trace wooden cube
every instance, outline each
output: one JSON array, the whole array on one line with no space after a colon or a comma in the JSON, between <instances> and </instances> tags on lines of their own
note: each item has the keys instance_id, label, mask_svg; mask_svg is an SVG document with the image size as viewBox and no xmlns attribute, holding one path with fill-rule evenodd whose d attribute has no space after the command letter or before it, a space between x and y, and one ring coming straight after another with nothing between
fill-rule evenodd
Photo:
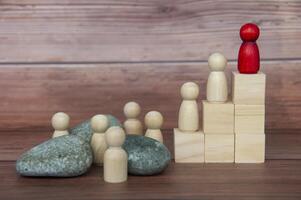
<instances>
[{"instance_id":1,"label":"wooden cube","mask_svg":"<svg viewBox=\"0 0 301 200\"><path fill-rule=\"evenodd\" d=\"M202 101L203 105L203 130L205 134L233 134L234 132L234 105L233 103L229 101L225 103L209 103L208 101L204 100Z\"/></svg>"},{"instance_id":2,"label":"wooden cube","mask_svg":"<svg viewBox=\"0 0 301 200\"><path fill-rule=\"evenodd\" d=\"M174 142L175 162L178 163L203 163L204 161L204 134L202 131L190 132L182 131L176 128L174 130Z\"/></svg>"},{"instance_id":3,"label":"wooden cube","mask_svg":"<svg viewBox=\"0 0 301 200\"><path fill-rule=\"evenodd\" d=\"M234 135L233 133L231 134L205 134L205 162L208 163L233 163L234 161Z\"/></svg>"},{"instance_id":4,"label":"wooden cube","mask_svg":"<svg viewBox=\"0 0 301 200\"><path fill-rule=\"evenodd\" d=\"M258 134L264 134L265 124L265 106L263 105L235 105L235 134L247 133Z\"/></svg>"},{"instance_id":5,"label":"wooden cube","mask_svg":"<svg viewBox=\"0 0 301 200\"><path fill-rule=\"evenodd\" d=\"M266 80L266 76L263 72L259 72L256 74L241 74L238 72L233 72L232 75L232 99L234 104L242 104L261 105L265 104L265 96Z\"/></svg>"},{"instance_id":6,"label":"wooden cube","mask_svg":"<svg viewBox=\"0 0 301 200\"><path fill-rule=\"evenodd\" d=\"M265 134L236 134L235 137L235 163L263 163L265 160Z\"/></svg>"}]
</instances>

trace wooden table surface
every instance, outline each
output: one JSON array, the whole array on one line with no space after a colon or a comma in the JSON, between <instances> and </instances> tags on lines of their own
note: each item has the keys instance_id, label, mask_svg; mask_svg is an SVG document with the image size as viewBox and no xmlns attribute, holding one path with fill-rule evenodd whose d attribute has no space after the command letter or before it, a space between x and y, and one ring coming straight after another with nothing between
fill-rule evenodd
<instances>
[{"instance_id":1,"label":"wooden table surface","mask_svg":"<svg viewBox=\"0 0 301 200\"><path fill-rule=\"evenodd\" d=\"M209 199L282 199L301 199L301 39L301 1L255 0L121 0L0 0L0 200L13 199ZM71 126L100 113L111 113L123 122L123 105L129 101L136 101L142 106L141 121L148 110L159 110L164 115L165 121L163 126L166 145L173 152L172 129L177 126L177 114L181 100L179 92L181 84L187 81L196 81L200 86L200 101L205 98L206 81L209 73L207 58L213 52L222 52L229 60L226 73L231 89L231 72L237 69L237 55L241 42L239 35L239 27L246 22L252 22L259 25L261 32L258 42L261 56L261 71L267 74L266 107L266 163L258 165L215 164L183 165L172 163L162 175L147 177L129 177L129 181L123 184L111 185L102 182L102 171L94 166L86 175L76 178L59 179L18 177L14 168L15 160L26 150L50 137L51 133L50 119L53 113L60 111L67 112L71 117Z\"/></svg>"},{"instance_id":2,"label":"wooden table surface","mask_svg":"<svg viewBox=\"0 0 301 200\"><path fill-rule=\"evenodd\" d=\"M129 176L127 182L119 184L108 184L103 181L103 175L102 168L98 167L92 167L88 173L78 178L33 178L21 177L17 175L14 168L15 162L8 161L4 162L0 162L0 198L13 200L16 199L47 199L51 200L62 199L96 199L168 199L172 200L179 199L233 199L242 200L246 199L250 200L257 199L284 200L301 200L301 160L269 160L263 164L175 164L173 161L163 174L155 176Z\"/></svg>"}]
</instances>

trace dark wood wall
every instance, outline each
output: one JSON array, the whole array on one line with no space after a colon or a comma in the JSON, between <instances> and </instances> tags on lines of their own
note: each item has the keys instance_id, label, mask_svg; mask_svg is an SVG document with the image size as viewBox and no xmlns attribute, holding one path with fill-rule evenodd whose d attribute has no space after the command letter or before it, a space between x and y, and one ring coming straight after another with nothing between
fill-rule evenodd
<instances>
[{"instance_id":1,"label":"dark wood wall","mask_svg":"<svg viewBox=\"0 0 301 200\"><path fill-rule=\"evenodd\" d=\"M123 121L122 108L127 101L133 100L139 102L143 108L143 115L148 111L153 109L161 111L165 118L164 128L167 135L171 134L170 130L177 125L177 113L180 103L179 86L186 81L197 81L200 85L201 91L200 100L205 98L205 85L209 70L206 61L210 53L218 51L224 53L230 61L227 73L230 81L230 72L236 68L237 53L241 42L238 34L240 26L246 22L257 23L261 29L261 35L258 42L262 59L262 69L267 75L266 129L268 134L267 149L267 157L271 159L292 159L301 158L301 2L297 1L252 1L206 0L202 1L184 0L121 0L0 0L0 160L14 160L19 153L46 138L51 129L49 120L54 112L63 111L71 115L73 125L98 113L111 113ZM172 148L172 138L168 136L168 146Z\"/></svg>"}]
</instances>

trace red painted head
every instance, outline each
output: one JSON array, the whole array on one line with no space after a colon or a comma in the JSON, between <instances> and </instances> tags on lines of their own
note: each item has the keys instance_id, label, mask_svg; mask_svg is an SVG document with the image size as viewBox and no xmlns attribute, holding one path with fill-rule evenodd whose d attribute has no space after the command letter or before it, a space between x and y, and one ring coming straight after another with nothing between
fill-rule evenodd
<instances>
[{"instance_id":1,"label":"red painted head","mask_svg":"<svg viewBox=\"0 0 301 200\"><path fill-rule=\"evenodd\" d=\"M260 32L259 28L256 24L248 23L244 25L243 25L240 30L240 35L241 39L245 42L254 42L258 39Z\"/></svg>"}]
</instances>

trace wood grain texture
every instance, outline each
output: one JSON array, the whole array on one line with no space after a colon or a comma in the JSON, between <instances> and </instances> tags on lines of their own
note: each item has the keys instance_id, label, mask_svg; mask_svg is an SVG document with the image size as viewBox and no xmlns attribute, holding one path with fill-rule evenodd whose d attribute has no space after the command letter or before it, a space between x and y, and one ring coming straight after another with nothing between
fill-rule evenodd
<instances>
[{"instance_id":1,"label":"wood grain texture","mask_svg":"<svg viewBox=\"0 0 301 200\"><path fill-rule=\"evenodd\" d=\"M174 152L173 156L176 163L204 163L205 153L205 139L203 131L183 131L177 128L173 129L173 137L174 145L168 149L173 148Z\"/></svg>"},{"instance_id":2,"label":"wood grain texture","mask_svg":"<svg viewBox=\"0 0 301 200\"><path fill-rule=\"evenodd\" d=\"M264 163L265 161L265 134L256 134L248 133L244 134L240 133L241 134L235 134L235 163Z\"/></svg>"},{"instance_id":3,"label":"wood grain texture","mask_svg":"<svg viewBox=\"0 0 301 200\"><path fill-rule=\"evenodd\" d=\"M18 176L15 171L13 162L0 162L0 198L16 200L19 199L29 199L33 200L38 199L52 200L61 199L72 199L76 200L87 199L157 199L194 199L249 200L261 199L268 200L299 200L301 197L301 161L289 161L278 160L274 161L269 161L264 164L184 164L177 164L171 163L165 172L158 176L129 176L127 182L119 184L106 184L102 179L103 174L101 168L97 167L93 167L87 174L77 178L27 178Z\"/></svg>"},{"instance_id":4,"label":"wood grain texture","mask_svg":"<svg viewBox=\"0 0 301 200\"><path fill-rule=\"evenodd\" d=\"M246 22L255 22L261 27L261 35L258 41L262 59L300 59L299 48L301 44L301 35L300 22L301 2L293 0L283 1L272 0L266 1L239 1L221 0L215 1L207 0L203 1L179 0L174 1L166 0L156 0L144 1L140 0L114 1L104 0L96 1L90 0L86 1L82 0L71 1L47 0L40 1L36 0L1 0L0 5L0 62L24 63L31 62L117 62L144 61L185 61L206 60L211 52L223 52L229 60L236 59L241 41L238 34L240 26Z\"/></svg>"},{"instance_id":5,"label":"wood grain texture","mask_svg":"<svg viewBox=\"0 0 301 200\"><path fill-rule=\"evenodd\" d=\"M0 97L1 101L0 108L0 131L19 130L17 131L51 129L50 122L51 116L56 112L60 111L68 113L71 118L71 126L96 114L111 113L124 122L123 109L124 104L129 101L137 101L143 109L139 119L143 121L144 115L151 110L159 110L165 118L163 129L171 129L177 127L178 111L181 103L180 88L184 82L194 81L200 84L199 107L201 103L201 99L205 99L205 89L209 71L206 63L180 63L174 64L154 63L152 64L110 64L54 65L4 65L0 68ZM300 80L301 68L301 62L263 62L263 69L267 76L266 123L266 129L301 129L301 84ZM231 70L235 70L236 63L230 63ZM229 82L231 72L229 67L227 73Z\"/></svg>"},{"instance_id":6,"label":"wood grain texture","mask_svg":"<svg viewBox=\"0 0 301 200\"><path fill-rule=\"evenodd\" d=\"M203 130L205 134L228 134L233 135L234 133L234 105L232 101L230 100L224 103L211 103L206 100L202 100L202 110Z\"/></svg>"},{"instance_id":7,"label":"wood grain texture","mask_svg":"<svg viewBox=\"0 0 301 200\"><path fill-rule=\"evenodd\" d=\"M265 105L237 105L236 103L235 108L235 113L234 115L235 123L234 133L237 134L245 133L258 134L264 134L265 132Z\"/></svg>"},{"instance_id":8,"label":"wood grain texture","mask_svg":"<svg viewBox=\"0 0 301 200\"><path fill-rule=\"evenodd\" d=\"M28 132L24 131L0 132L0 161L13 161L17 160L22 153L36 145L51 138L52 134L51 130L36 130ZM266 159L301 159L301 130L266 130ZM164 143L170 151L172 155L172 158L174 158L174 143L173 130L170 129L166 130L162 130L164 139Z\"/></svg>"},{"instance_id":9,"label":"wood grain texture","mask_svg":"<svg viewBox=\"0 0 301 200\"><path fill-rule=\"evenodd\" d=\"M232 90L233 102L234 104L251 105L264 105L265 103L266 91L266 76L265 74L260 72L256 74L242 74L236 71L232 73Z\"/></svg>"},{"instance_id":10,"label":"wood grain texture","mask_svg":"<svg viewBox=\"0 0 301 200\"><path fill-rule=\"evenodd\" d=\"M205 133L205 163L234 163L234 151L235 137L234 133L230 134L209 134Z\"/></svg>"}]
</instances>

